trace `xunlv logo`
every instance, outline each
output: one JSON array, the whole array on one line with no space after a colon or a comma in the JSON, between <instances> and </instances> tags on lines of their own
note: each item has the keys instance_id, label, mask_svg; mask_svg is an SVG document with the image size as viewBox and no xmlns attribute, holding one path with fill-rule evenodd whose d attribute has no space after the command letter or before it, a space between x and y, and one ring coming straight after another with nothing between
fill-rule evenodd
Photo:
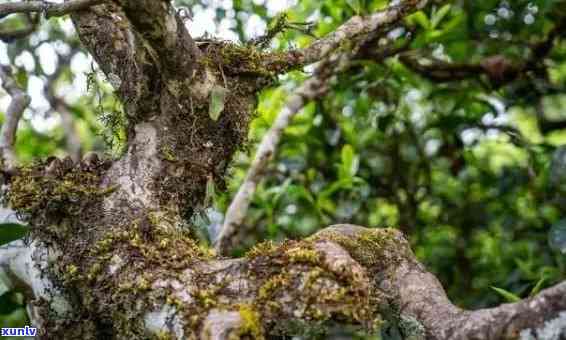
<instances>
[{"instance_id":1,"label":"xunlv logo","mask_svg":"<svg viewBox=\"0 0 566 340\"><path fill-rule=\"evenodd\" d=\"M26 326L22 328L2 328L0 331L0 335L3 336L27 337L32 337L36 336L37 332L37 329L33 327Z\"/></svg>"}]
</instances>

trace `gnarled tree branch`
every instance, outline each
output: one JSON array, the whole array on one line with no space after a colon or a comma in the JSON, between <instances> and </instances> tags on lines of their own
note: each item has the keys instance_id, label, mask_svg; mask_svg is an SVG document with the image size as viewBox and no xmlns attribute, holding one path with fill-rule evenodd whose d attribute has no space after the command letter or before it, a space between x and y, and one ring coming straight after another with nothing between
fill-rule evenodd
<instances>
[{"instance_id":1,"label":"gnarled tree branch","mask_svg":"<svg viewBox=\"0 0 566 340\"><path fill-rule=\"evenodd\" d=\"M472 337L505 338L539 331L533 329L552 324L559 332L565 329L560 319L565 307L563 283L525 302L474 312L464 311L451 304L437 279L416 260L408 243L398 231L390 229L369 229L345 225L331 227L304 241L289 241L277 246L270 243L259 245L241 259L222 259L201 248L186 230L187 220L202 202L208 181L221 183L229 158L245 139L256 93L269 77L254 61L255 52L213 40L195 45L167 1L138 1L121 0L73 12L73 20L82 39L123 100L128 118L128 149L119 160L104 162L94 158L78 163L56 160L21 168L11 179L8 203L30 222L33 239L40 243L42 257L36 259L23 249L0 251L0 259L22 282L34 279L14 270L13 262L39 263L40 272L64 288L64 320L47 320L58 305L39 310L34 320L45 318L50 337L87 338L136 338L159 337L221 339L249 337L260 338L273 334L297 334L297 329L322 328L329 322L352 324L372 332L379 323L400 324L403 337L442 339L467 339ZM327 60L345 39L359 41L402 18L404 14L425 4L419 1L406 1L393 8L364 19L356 18L337 32L305 49L297 59L303 64L323 59L313 78L307 80L286 107L258 152L240 208L227 222L240 220L264 166L272 155L285 127L306 102L324 93L334 69L347 54L337 53ZM33 290L36 297L57 301L58 292L42 294L42 286ZM222 110L211 115L211 101L222 101ZM237 63L255 67L241 68L231 67ZM171 60L185 53L185 60Z\"/></svg>"},{"instance_id":2,"label":"gnarled tree branch","mask_svg":"<svg viewBox=\"0 0 566 340\"><path fill-rule=\"evenodd\" d=\"M167 300L153 305L143 316L143 325L148 332L158 335L168 334L177 338L228 339L245 335L260 339L273 334L297 335L295 325L305 329L321 327L331 321L356 325L368 331L377 330L376 325L383 327L400 327L401 336L409 338L446 339L491 339L540 338L545 334L556 334L550 339L558 339L561 334L566 334L566 299L566 282L542 291L537 296L512 304L504 304L498 307L473 311L462 310L450 302L438 280L417 261L408 243L399 231L391 229L371 229L350 225L336 225L323 230L305 241L287 242L279 246L268 244L259 245L241 259L223 260L200 258L170 270L166 276L153 269L131 282L142 302L148 296L168 295ZM128 256L136 256L137 266L149 265L153 260L142 249L150 250L153 244L137 245L116 239L113 247L136 247L142 252L137 255L120 252L119 257L107 262L101 270L108 272L92 294L96 294L99 289L121 291L113 285L124 285L131 270L126 265L129 261ZM10 269L20 255L9 248L0 248L0 256L4 269ZM16 274L18 278L29 283L33 279L27 274ZM185 247L177 240L178 251L183 252ZM113 297L118 300L121 294L130 294L123 290ZM38 295L43 283L34 290ZM102 310L109 305L101 305Z\"/></svg>"},{"instance_id":3,"label":"gnarled tree branch","mask_svg":"<svg viewBox=\"0 0 566 340\"><path fill-rule=\"evenodd\" d=\"M298 50L290 51L283 55L279 54L267 55L264 58L264 64L269 68L284 72L290 69L314 63L323 59L344 44L351 44L348 46L356 46L355 41L360 38L364 39L369 34L375 34L379 31L383 32L390 29L402 19L416 10L423 8L429 2L426 0L405 0L391 6L386 9L364 17L358 16L354 16L347 21L330 34L315 41L306 48ZM287 62L281 63L282 59Z\"/></svg>"}]
</instances>

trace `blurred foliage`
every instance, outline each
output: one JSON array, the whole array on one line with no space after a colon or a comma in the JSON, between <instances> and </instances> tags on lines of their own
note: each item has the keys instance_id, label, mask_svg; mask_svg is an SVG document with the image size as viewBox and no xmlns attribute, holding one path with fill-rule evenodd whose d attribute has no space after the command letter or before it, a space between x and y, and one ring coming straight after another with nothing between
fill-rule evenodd
<instances>
[{"instance_id":1,"label":"blurred foliage","mask_svg":"<svg viewBox=\"0 0 566 340\"><path fill-rule=\"evenodd\" d=\"M549 76L529 75L497 89L480 77L445 83L434 83L413 72L393 57L382 62L357 61L334 81L331 95L306 107L287 130L278 153L257 193L242 233L241 252L263 239L301 238L333 223L353 223L373 227L397 226L407 234L419 259L440 279L453 301L464 307L485 307L528 296L566 278L566 123L566 39L557 39L544 62ZM80 48L67 19L49 19L30 37L3 46L10 62L21 69L17 80L27 87L34 100L18 132L18 153L23 160L65 154L65 134L56 113L41 102L41 89L63 56L75 53L53 86L69 105L85 150L107 150L110 142L116 156L123 145L123 115L110 86L91 59ZM478 62L497 53L518 62L528 57L531 44L542 41L560 19L565 3L557 0L476 1L460 0L441 6L434 5L407 18L404 24L413 31L410 49L446 62ZM263 90L250 134L250 147L237 155L231 169L229 191L215 194L207 223L220 223L219 214L223 213L246 173L256 145L275 118L290 91L308 75L308 69L282 76L277 86ZM218 27L224 27L242 42L253 39L251 21L268 26L277 16L284 0L177 0L177 5L184 6L188 23L207 12ZM292 0L286 14L289 22L314 22L314 36L323 36L354 15L370 13L388 6L386 0ZM0 325L25 320L18 293L8 292L1 296ZM292 28L276 36L269 48L279 50L306 46L315 38ZM19 25L16 17L8 17L0 25ZM407 36L407 29L398 29L400 40Z\"/></svg>"}]
</instances>

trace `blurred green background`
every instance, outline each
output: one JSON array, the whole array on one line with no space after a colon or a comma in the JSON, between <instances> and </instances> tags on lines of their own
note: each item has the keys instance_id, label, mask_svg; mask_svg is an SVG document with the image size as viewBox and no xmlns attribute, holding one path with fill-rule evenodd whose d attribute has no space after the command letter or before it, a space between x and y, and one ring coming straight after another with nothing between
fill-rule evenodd
<instances>
[{"instance_id":1,"label":"blurred green background","mask_svg":"<svg viewBox=\"0 0 566 340\"><path fill-rule=\"evenodd\" d=\"M279 150L255 196L236 254L240 254L259 241L303 238L328 225L338 223L353 223L371 227L398 227L406 233L418 258L439 278L453 301L464 308L482 308L527 297L566 278L566 41L557 38L551 51L540 63L547 71L522 77L500 88L479 77L441 83L430 81L407 68L395 57L380 61L357 61L333 82L331 95L308 105L287 130ZM89 56L81 49L68 18L41 19L37 32L26 38L0 43L0 63L13 65L19 83L33 98L18 131L17 152L23 162L52 155L78 155L93 150L117 157L123 148L123 114L111 86ZM479 63L488 56L499 55L518 62L529 57L530 45L544 40L552 28L565 17L563 1L477 1L465 0L433 5L407 19L404 24L389 34L403 43L411 30L410 48L418 55L456 63ZM275 50L305 47L316 37L327 34L353 15L370 13L388 6L388 1L372 0L211 0L207 1L176 1L182 10L193 35L247 41L262 33L283 12L291 23L313 22L312 31L289 30L278 35L269 48ZM259 104L250 134L250 145L236 155L231 168L227 192L211 192L211 205L194 217L195 229L214 234L232 197L242 180L257 144L275 118L289 93L309 75L309 68L281 76L277 84L259 94ZM0 327L26 324L25 303L22 294L0 286ZM27 18L17 15L0 19L0 31L25 25ZM10 98L0 91L0 113L5 110ZM0 235L10 233L10 226L2 226Z\"/></svg>"}]
</instances>

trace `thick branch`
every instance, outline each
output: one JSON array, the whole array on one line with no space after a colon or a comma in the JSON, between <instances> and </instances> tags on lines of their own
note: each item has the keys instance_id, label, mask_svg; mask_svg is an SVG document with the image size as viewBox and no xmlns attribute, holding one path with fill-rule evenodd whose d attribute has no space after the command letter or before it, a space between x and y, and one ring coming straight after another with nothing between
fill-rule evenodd
<instances>
[{"instance_id":1,"label":"thick branch","mask_svg":"<svg viewBox=\"0 0 566 340\"><path fill-rule=\"evenodd\" d=\"M155 54L159 56L161 70L167 73L167 78L173 91L178 91L178 87L182 87L189 86L195 69L195 63L200 53L188 32L183 22L170 1L140 0L121 0L119 1L127 16L137 31L149 44L153 49Z\"/></svg>"},{"instance_id":2,"label":"thick branch","mask_svg":"<svg viewBox=\"0 0 566 340\"><path fill-rule=\"evenodd\" d=\"M301 325L300 329L317 328L330 321L357 325L368 331L373 331L378 319L399 320L414 320L413 333L401 327L403 338L452 339L515 339L521 334L541 335L543 331L566 335L566 324L562 319L566 310L566 282L545 290L535 297L513 304L505 304L495 308L472 311L461 310L450 302L438 280L417 261L408 243L399 231L392 229L370 229L349 225L338 225L323 230L307 240L298 242L287 242L278 247L268 243L258 246L243 258L227 260L205 259L189 262L188 267L179 266L176 272L161 276L159 269L147 267L146 272L131 276L131 269L124 266L129 260L125 251L117 261L111 261L112 275L103 274L99 284L113 284L134 278L134 287L143 282L147 294L168 294L167 303L147 310L144 319L146 329L157 334L171 333L178 338L189 338L196 334L204 339L225 339L240 338L245 335L260 339L269 334L295 335L298 330L291 325ZM146 253L151 249L151 244L135 246L143 257L136 256L138 269L155 262ZM180 242L175 251L184 251Z\"/></svg>"},{"instance_id":3,"label":"thick branch","mask_svg":"<svg viewBox=\"0 0 566 340\"><path fill-rule=\"evenodd\" d=\"M416 10L423 8L429 2L426 0L405 0L398 4L365 17L356 16L351 18L331 33L324 37L317 40L307 47L303 49L288 52L285 58L279 56L270 58L266 55L264 63L271 69L279 69L281 65L281 59L287 59L286 68L292 68L314 63L323 59L336 49L347 43L350 44L358 38L362 38L369 34L374 34L378 31L384 31L390 29L392 25L397 23L406 16Z\"/></svg>"},{"instance_id":4,"label":"thick branch","mask_svg":"<svg viewBox=\"0 0 566 340\"><path fill-rule=\"evenodd\" d=\"M16 2L0 4L0 18L1 18L10 14L19 13L27 13L40 12L44 13L48 16L62 16L78 10L84 9L101 3L106 0L73 0L71 1L67 1L63 3L51 3L43 1L36 1Z\"/></svg>"},{"instance_id":5,"label":"thick branch","mask_svg":"<svg viewBox=\"0 0 566 340\"><path fill-rule=\"evenodd\" d=\"M142 37L137 33L121 8L112 2L90 8L72 14L72 18L82 43L89 50L109 81L113 85L124 104L126 112L131 116L141 116L156 109L159 104L155 98L159 88L160 79L156 76L158 72L154 53L144 42Z\"/></svg>"},{"instance_id":6,"label":"thick branch","mask_svg":"<svg viewBox=\"0 0 566 340\"><path fill-rule=\"evenodd\" d=\"M391 298L390 303L398 307L401 315L413 317L425 327L427 339L516 339L521 334L539 336L546 330L547 334L556 334L556 339L566 334L566 282L545 290L535 297L511 304L505 304L495 308L472 311L461 310L450 302L438 280L416 260L407 243L399 232L390 230L372 230L350 225L338 225L319 232L314 238L329 238L335 240L344 247L357 262L362 264L377 283L377 287ZM373 254L367 252L379 243L368 242L371 234L381 234L381 249ZM389 241L385 241L387 232L394 233ZM335 238L336 234L346 236L349 240Z\"/></svg>"},{"instance_id":7,"label":"thick branch","mask_svg":"<svg viewBox=\"0 0 566 340\"><path fill-rule=\"evenodd\" d=\"M16 157L13 148L16 138L17 127L24 111L29 104L30 100L29 96L18 86L12 76L9 67L0 65L0 78L2 81L4 88L12 98L12 99L5 114L5 120L0 131L0 160L4 160L4 167L9 170L16 166Z\"/></svg>"},{"instance_id":8,"label":"thick branch","mask_svg":"<svg viewBox=\"0 0 566 340\"><path fill-rule=\"evenodd\" d=\"M554 45L555 40L566 32L566 22L563 20L557 23L544 40L533 45L529 46L530 56L524 60L515 62L502 55L494 55L486 57L479 63L454 63L431 59L425 60L421 60L413 53L401 55L400 60L407 67L426 78L430 79L436 82L453 81L476 78L484 74L494 86L499 87L509 83L528 72L536 72L540 73L545 67L542 62L546 56L550 53Z\"/></svg>"}]
</instances>

